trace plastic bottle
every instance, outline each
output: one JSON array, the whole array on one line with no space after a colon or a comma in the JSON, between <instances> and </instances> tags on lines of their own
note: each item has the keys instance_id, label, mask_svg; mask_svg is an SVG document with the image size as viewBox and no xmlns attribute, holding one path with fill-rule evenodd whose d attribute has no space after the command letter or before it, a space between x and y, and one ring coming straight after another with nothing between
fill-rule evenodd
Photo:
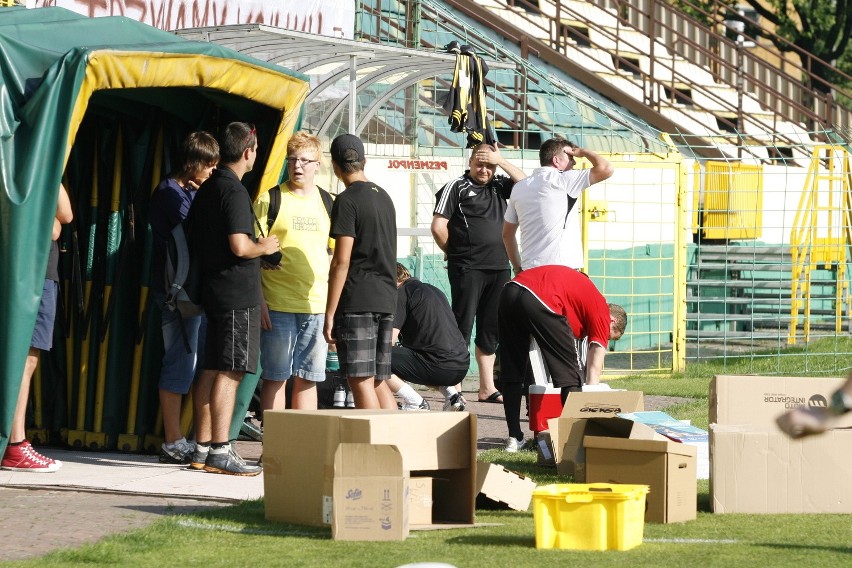
<instances>
[{"instance_id":1,"label":"plastic bottle","mask_svg":"<svg viewBox=\"0 0 852 568\"><path fill-rule=\"evenodd\" d=\"M345 387L341 384L336 387L336 388L333 394L333 408L344 408L346 405L346 401L347 397Z\"/></svg>"}]
</instances>

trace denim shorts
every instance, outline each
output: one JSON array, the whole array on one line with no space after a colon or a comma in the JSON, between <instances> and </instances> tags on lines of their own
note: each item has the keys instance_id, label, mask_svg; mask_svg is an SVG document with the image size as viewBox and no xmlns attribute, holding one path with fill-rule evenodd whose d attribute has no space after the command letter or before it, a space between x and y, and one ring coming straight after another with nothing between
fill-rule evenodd
<instances>
[{"instance_id":1,"label":"denim shorts","mask_svg":"<svg viewBox=\"0 0 852 568\"><path fill-rule=\"evenodd\" d=\"M273 329L261 331L261 358L262 376L263 380L284 381L294 376L313 382L321 382L325 380L326 357L328 346L323 336L325 314L312 314L290 313L268 310Z\"/></svg>"},{"instance_id":2,"label":"denim shorts","mask_svg":"<svg viewBox=\"0 0 852 568\"><path fill-rule=\"evenodd\" d=\"M200 371L200 363L203 359L204 349L204 339L206 335L206 319L203 314L195 317L183 317L183 327L186 333L186 342L181 327L181 319L177 312L173 312L164 306L164 294L154 293L154 302L160 307L162 316L162 333L164 349L159 382L159 388L165 391L178 394L187 394L195 378ZM189 353L187 349L187 342L189 346Z\"/></svg>"},{"instance_id":3,"label":"denim shorts","mask_svg":"<svg viewBox=\"0 0 852 568\"><path fill-rule=\"evenodd\" d=\"M41 350L49 351L52 347L54 327L57 306L58 292L58 283L49 279L44 279L42 295L31 340L31 347Z\"/></svg>"},{"instance_id":4,"label":"denim shorts","mask_svg":"<svg viewBox=\"0 0 852 568\"><path fill-rule=\"evenodd\" d=\"M342 376L356 378L373 377L378 380L388 380L391 375L391 342L394 316L389 314L364 312L336 314L333 333L336 341Z\"/></svg>"}]
</instances>

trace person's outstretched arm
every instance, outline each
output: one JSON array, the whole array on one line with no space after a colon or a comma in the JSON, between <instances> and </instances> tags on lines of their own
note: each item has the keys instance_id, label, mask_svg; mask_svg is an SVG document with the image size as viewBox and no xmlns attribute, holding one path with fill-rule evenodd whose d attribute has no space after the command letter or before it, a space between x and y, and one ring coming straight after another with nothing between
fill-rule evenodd
<instances>
[{"instance_id":1,"label":"person's outstretched arm","mask_svg":"<svg viewBox=\"0 0 852 568\"><path fill-rule=\"evenodd\" d=\"M852 373L846 381L832 396L828 408L800 407L791 410L783 414L776 420L780 429L792 438L799 438L822 433L831 428L836 418L852 410Z\"/></svg>"}]
</instances>

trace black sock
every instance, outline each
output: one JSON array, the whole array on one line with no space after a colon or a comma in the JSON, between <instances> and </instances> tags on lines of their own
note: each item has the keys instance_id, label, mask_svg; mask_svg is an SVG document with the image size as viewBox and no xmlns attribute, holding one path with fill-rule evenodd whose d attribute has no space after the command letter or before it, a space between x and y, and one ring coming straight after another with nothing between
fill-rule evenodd
<instances>
[{"instance_id":1,"label":"black sock","mask_svg":"<svg viewBox=\"0 0 852 568\"><path fill-rule=\"evenodd\" d=\"M210 448L213 449L220 449L225 447L230 443L227 441L225 442L211 442L210 444Z\"/></svg>"}]
</instances>

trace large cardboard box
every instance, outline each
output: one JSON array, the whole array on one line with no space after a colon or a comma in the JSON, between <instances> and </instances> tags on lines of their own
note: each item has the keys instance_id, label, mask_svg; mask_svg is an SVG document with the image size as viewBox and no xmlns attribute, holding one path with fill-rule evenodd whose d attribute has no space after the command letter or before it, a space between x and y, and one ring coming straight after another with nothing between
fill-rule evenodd
<instances>
[{"instance_id":1,"label":"large cardboard box","mask_svg":"<svg viewBox=\"0 0 852 568\"><path fill-rule=\"evenodd\" d=\"M331 518L333 471L336 450L341 443L382 444L396 446L402 458L403 468L412 477L433 476L433 523L469 525L474 523L474 505L476 493L476 416L468 413L420 413L347 409L314 411L267 411L264 417L264 473L265 515L268 520L311 525L329 524Z\"/></svg>"},{"instance_id":2,"label":"large cardboard box","mask_svg":"<svg viewBox=\"0 0 852 568\"><path fill-rule=\"evenodd\" d=\"M331 522L333 539L365 541L404 540L409 534L408 513L408 477L403 470L402 457L396 446L364 444L340 444L335 451L332 498L334 504Z\"/></svg>"},{"instance_id":3,"label":"large cardboard box","mask_svg":"<svg viewBox=\"0 0 852 568\"><path fill-rule=\"evenodd\" d=\"M484 462L477 462L477 480L478 500L483 498L494 503L503 504L509 508L520 511L525 511L529 508L536 485L532 479L507 469L501 465Z\"/></svg>"},{"instance_id":4,"label":"large cardboard box","mask_svg":"<svg viewBox=\"0 0 852 568\"><path fill-rule=\"evenodd\" d=\"M583 439L586 435L596 435L643 439L654 439L655 433L647 427L629 421L616 418L617 413L640 411L644 410L644 397L642 392L637 391L573 392L568 397L559 418L547 420L558 474L563 476L572 475L575 482L580 483L585 480L585 457Z\"/></svg>"},{"instance_id":5,"label":"large cardboard box","mask_svg":"<svg viewBox=\"0 0 852 568\"><path fill-rule=\"evenodd\" d=\"M774 431L780 431L775 424L776 418L789 409L800 406L815 407L827 407L831 395L844 383L845 379L820 377L780 377L737 375L716 375L710 383L709 424L768 426ZM840 428L852 427L852 412L839 419L835 427Z\"/></svg>"},{"instance_id":6,"label":"large cardboard box","mask_svg":"<svg viewBox=\"0 0 852 568\"><path fill-rule=\"evenodd\" d=\"M826 407L830 396L845 380L837 378L737 376L719 375L712 380L710 390L710 451L711 471L710 486L711 508L718 513L852 513L852 459L852 429L852 415L843 416L837 425L845 428L801 440L792 440L779 431L775 419L784 412L797 406Z\"/></svg>"},{"instance_id":7,"label":"large cardboard box","mask_svg":"<svg viewBox=\"0 0 852 568\"><path fill-rule=\"evenodd\" d=\"M608 437L586 436L584 442L586 454L585 470L587 483L610 483L648 485L650 489L646 502L645 521L660 523L682 522L695 519L697 512L696 460L697 450L694 446L672 441L627 439Z\"/></svg>"}]
</instances>

